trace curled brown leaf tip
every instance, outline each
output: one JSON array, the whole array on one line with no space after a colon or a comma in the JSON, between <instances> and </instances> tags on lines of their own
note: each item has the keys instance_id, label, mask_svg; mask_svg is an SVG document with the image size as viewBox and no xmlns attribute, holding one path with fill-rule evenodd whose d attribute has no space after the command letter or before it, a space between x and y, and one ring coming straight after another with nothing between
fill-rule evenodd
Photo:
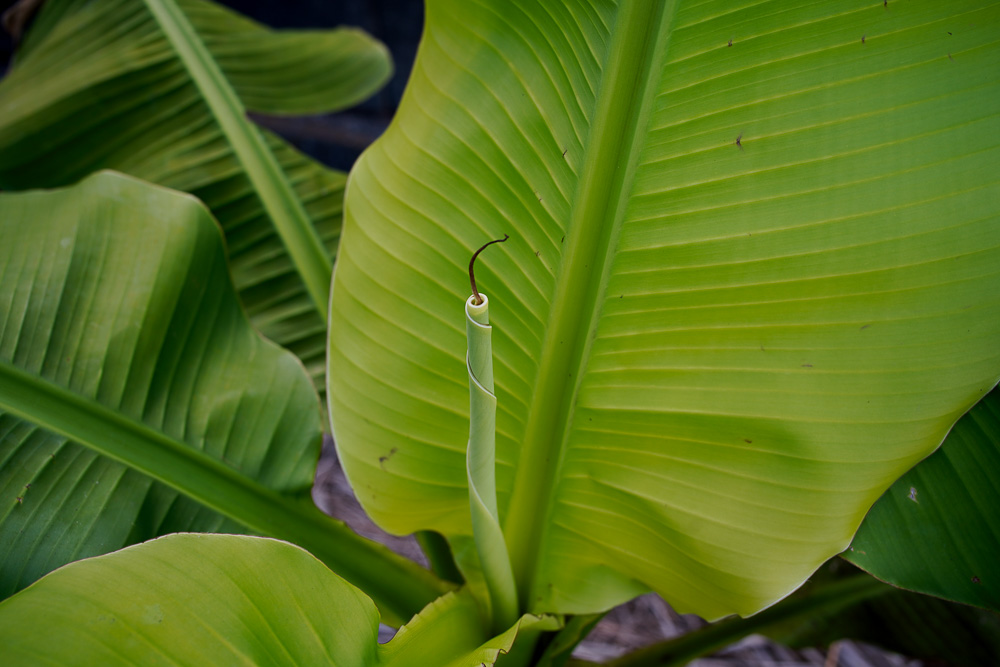
<instances>
[{"instance_id":1,"label":"curled brown leaf tip","mask_svg":"<svg viewBox=\"0 0 1000 667\"><path fill-rule=\"evenodd\" d=\"M495 243L505 242L510 237L506 233L502 239L496 239L488 242L479 248L473 255L470 261L469 268L469 273L474 305L479 305L483 303L483 299L477 290L474 272L474 263L479 254L487 247Z\"/></svg>"}]
</instances>

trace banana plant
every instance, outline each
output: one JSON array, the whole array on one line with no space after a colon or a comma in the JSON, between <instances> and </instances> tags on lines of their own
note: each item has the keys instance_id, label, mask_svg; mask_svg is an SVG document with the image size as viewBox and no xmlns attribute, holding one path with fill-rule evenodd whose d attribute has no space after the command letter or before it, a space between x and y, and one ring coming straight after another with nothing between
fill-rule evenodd
<instances>
[{"instance_id":1,"label":"banana plant","mask_svg":"<svg viewBox=\"0 0 1000 667\"><path fill-rule=\"evenodd\" d=\"M229 275L219 228L203 205L192 197L105 171L71 188L2 195L0 199L0 233L5 242L0 250L0 447L0 489L4 500L0 514L0 593L5 597L66 563L176 531L227 532L246 530L290 540L304 547L376 598L390 620L400 623L449 588L417 566L358 536L314 507L310 494L322 434L319 400L299 360L253 330L239 304Z\"/></svg>"},{"instance_id":2,"label":"banana plant","mask_svg":"<svg viewBox=\"0 0 1000 667\"><path fill-rule=\"evenodd\" d=\"M476 292L466 304L473 414L468 465L477 550L483 557L483 576L459 591L321 515L303 496L313 472L319 415L307 374L292 355L253 333L241 311L227 273L220 234L203 205L192 198L106 171L67 189L0 196L0 228L9 242L0 253L4 335L0 363L0 404L4 405L3 495L10 499L3 517L5 582L18 588L55 566L67 546L80 561L58 569L0 605L0 657L6 665L34 664L41 660L87 664L226 661L405 665L428 661L446 666L493 664L502 655L526 665L537 645L548 646L538 664L560 665L596 619L519 613L511 575L496 577L494 564L507 560L496 518L490 454L494 418L487 299ZM884 593L885 586L868 577L775 611L778 620ZM89 559L119 543L180 529L236 529L238 525L308 547L314 556L287 542L229 535L175 535ZM375 642L378 621L400 624L410 619L389 645ZM686 656L716 646L719 636L689 639ZM756 626L720 626L729 639ZM50 629L59 627L59 641L51 641Z\"/></svg>"},{"instance_id":3,"label":"banana plant","mask_svg":"<svg viewBox=\"0 0 1000 667\"><path fill-rule=\"evenodd\" d=\"M553 616L521 615L497 632L481 622L477 598L356 534L320 512L308 497L321 435L319 401L300 360L251 329L229 278L220 230L203 205L195 198L111 172L101 172L70 188L0 196L0 231L7 242L0 250L0 332L0 398L3 441L0 491L4 496L2 571L7 594L59 565L68 547L77 561L41 578L1 607L0 660L6 665L34 664L43 659L78 664L250 661L254 663L412 665L423 659L442 665L492 664L501 652L510 652L515 639L557 629L561 621ZM166 532L239 528L295 542L234 535L175 534L93 559L85 557ZM384 648L376 642L379 620L406 627ZM37 631L67 623L81 620L55 643ZM193 599L211 600L192 614ZM125 638L139 626L146 638Z\"/></svg>"},{"instance_id":4,"label":"banana plant","mask_svg":"<svg viewBox=\"0 0 1000 667\"><path fill-rule=\"evenodd\" d=\"M325 567L306 551L284 542L251 536L172 535L92 560L74 563L46 577L26 592L25 604L0 605L3 642L0 652L8 665L31 665L47 660L59 664L101 665L120 664L224 664L357 665L395 667L430 664L452 667L493 664L500 653L510 651L515 634L554 628L553 620L526 617L497 637L484 637L473 599L467 594L450 592L421 612L388 645L377 644L379 614L369 598ZM65 628L59 641L51 642L51 627ZM116 589L140 592L123 596L105 584L113 578Z\"/></svg>"},{"instance_id":5,"label":"banana plant","mask_svg":"<svg viewBox=\"0 0 1000 667\"><path fill-rule=\"evenodd\" d=\"M976 2L912 2L892 3L575 3L428 3L425 39L394 125L353 168L331 306L329 404L339 455L366 512L391 533L436 530L455 542L473 536L463 464L468 417L461 319L446 316L467 292L462 269L470 248L507 233L511 239L481 260L480 281L489 288L496 389L496 503L522 612L588 615L653 589L678 609L711 619L756 613L791 594L826 560L846 549L869 509L898 477L937 449L957 419L991 390L1000 376L1000 224L997 207L1000 104L994 34L1000 6ZM995 514L985 502L976 511L997 535ZM976 571L962 572L970 587L988 579Z\"/></svg>"},{"instance_id":6,"label":"banana plant","mask_svg":"<svg viewBox=\"0 0 1000 667\"><path fill-rule=\"evenodd\" d=\"M959 418L994 387L1000 374L998 174L1000 103L995 42L1000 6L968 2L734 3L436 2L428 3L424 40L398 117L352 171L330 307L327 400L340 458L366 511L390 532L438 531L447 538L467 585L456 591L371 549L371 577L356 577L363 559L325 562L379 598L384 618L426 604L384 649L374 642L375 613L363 594L289 544L239 536L175 536L66 566L0 605L0 638L14 665L44 658L101 664L162 656L188 663L210 653L222 660L379 664L562 665L596 613L652 589L679 608L713 619L739 614L702 635L702 647L734 631L780 623L782 614L876 596L887 589L872 578L853 579L801 603L789 596L821 563L847 548L870 507L901 475L937 449ZM37 402L20 393L33 385L67 410L45 409L43 428L118 459L217 510L223 507L174 464L142 462L144 448L75 422L105 405L103 394L83 398L16 354L2 361L9 388L0 404L24 424L42 421ZM15 303L50 304L52 282L10 250ZM956 427L972 456L995 449L988 402L966 417L981 428ZM980 561L974 574L980 605L995 606L996 562ZM170 432L145 439L172 461L191 458L191 445ZM225 506L235 520L316 551L302 536ZM963 506L996 535L996 519L977 491ZM472 249L506 235L476 263L489 314L467 267ZM104 422L141 434L148 415L141 409ZM31 631L57 615L69 632L56 641ZM88 260L84 294L107 279L98 260ZM12 309L18 332L50 306ZM137 241L111 234L104 243L122 258ZM45 258L63 236L23 240ZM76 299L54 300L71 311L52 322L77 322ZM655 653L620 659L619 665L660 664ZM912 504L935 495L920 481ZM252 487L267 506L283 496ZM865 551L873 570L890 555ZM46 342L30 359L54 359ZM943 522L933 511L906 521Z\"/></svg>"},{"instance_id":7,"label":"banana plant","mask_svg":"<svg viewBox=\"0 0 1000 667\"><path fill-rule=\"evenodd\" d=\"M269 337L295 352L322 385L326 310L332 257L339 236L344 175L321 167L247 121L246 108L269 113L309 113L342 108L368 96L384 83L392 69L385 47L358 30L273 31L204 0L82 2L57 0L45 3L20 47L11 72L0 83L0 187L6 190L64 186L107 166L191 193L206 201L225 229L228 266L251 321ZM0 535L5 562L0 575L0 595L7 596L58 566L173 531L263 530L203 501L199 504L58 437L19 427L0 435L4 454L0 482L15 505L0 514ZM205 397L213 385L201 379L197 393L174 395L171 412L152 416L149 424L176 438L184 434L230 469L289 497L275 502L296 514L301 504L309 516L298 530L321 533L326 522L308 500L323 421L312 411L316 397L299 385L286 399L296 402L298 430L269 430L267 419L257 427L214 432L221 425L175 407L193 399L216 418L268 396L283 396L280 384L261 394L220 384L218 397ZM25 347L35 323L16 310L4 312L10 351L37 360L54 334L40 334L32 347ZM145 365L174 364L189 384L209 371L194 348L184 361L155 356L163 350L143 350ZM102 366L99 336L92 351L71 344L84 358L69 357L62 364L84 374ZM142 389L130 401L110 395L107 408L132 417L149 389ZM119 212L122 222L133 219L132 243L141 244L143 215L133 209ZM119 324L80 320L76 332L96 327L116 337ZM33 225L35 217L18 205L21 214L7 213L5 223ZM4 286L8 294L29 289L19 280L40 278L18 273ZM68 320L68 313L46 305L48 323ZM243 500L239 513L266 516ZM128 313L129 327L154 326ZM422 600L399 612L404 619L424 605ZM264 356L257 377L272 373ZM35 415L33 424L48 423L52 415ZM75 388L91 399L97 387ZM175 334L185 341L192 334L182 326ZM133 307L146 308L137 294L131 294ZM38 244L41 240L25 235L19 243ZM89 185L84 201L98 198ZM231 304L228 321L239 309ZM56 210L73 207L65 200Z\"/></svg>"},{"instance_id":8,"label":"banana plant","mask_svg":"<svg viewBox=\"0 0 1000 667\"><path fill-rule=\"evenodd\" d=\"M339 238L345 175L322 167L247 119L247 111L288 115L334 111L356 104L381 88L393 71L386 47L359 30L273 31L206 0L114 0L96 3L77 0L46 1L18 51L14 66L0 85L0 188L7 190L66 186L99 169L112 169L197 196L209 206L225 230L232 271L243 302L256 328L303 359L319 388L324 385L325 324L332 260Z\"/></svg>"}]
</instances>

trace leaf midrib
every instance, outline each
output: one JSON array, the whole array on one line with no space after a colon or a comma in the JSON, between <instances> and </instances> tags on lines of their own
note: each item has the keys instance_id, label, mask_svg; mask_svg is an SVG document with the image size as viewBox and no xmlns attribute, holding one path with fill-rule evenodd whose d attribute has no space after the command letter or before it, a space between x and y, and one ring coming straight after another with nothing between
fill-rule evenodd
<instances>
[{"instance_id":1,"label":"leaf midrib","mask_svg":"<svg viewBox=\"0 0 1000 667\"><path fill-rule=\"evenodd\" d=\"M236 93L175 0L143 0L146 6L183 64L230 145L237 160L243 168L274 226L322 319L327 320L330 281L332 277L332 261L312 222L262 135L246 118L246 112Z\"/></svg>"},{"instance_id":2,"label":"leaf midrib","mask_svg":"<svg viewBox=\"0 0 1000 667\"><path fill-rule=\"evenodd\" d=\"M534 611L536 574L540 566L544 531L549 524L559 475L580 382L600 314L599 304L606 287L628 200L626 194L633 178L644 131L650 114L658 70L653 64L661 62L671 32L666 28L675 13L676 0L665 2L632 2L624 4L615 24L608 53L608 65L587 144L587 155L576 191L567 232L567 250L560 268L518 465L504 528L522 609Z\"/></svg>"},{"instance_id":3,"label":"leaf midrib","mask_svg":"<svg viewBox=\"0 0 1000 667\"><path fill-rule=\"evenodd\" d=\"M363 589L378 603L386 618L401 623L451 587L419 566L355 534L348 526L323 514L308 498L300 499L276 492L208 455L110 407L0 360L0 409L130 467L261 534L286 540L305 548L347 580Z\"/></svg>"}]
</instances>

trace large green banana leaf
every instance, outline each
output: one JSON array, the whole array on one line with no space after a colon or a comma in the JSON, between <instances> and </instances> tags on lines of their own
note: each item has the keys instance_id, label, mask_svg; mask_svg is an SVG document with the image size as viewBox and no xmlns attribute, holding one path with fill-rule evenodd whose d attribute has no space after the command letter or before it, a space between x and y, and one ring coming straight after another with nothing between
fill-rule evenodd
<instances>
[{"instance_id":1,"label":"large green banana leaf","mask_svg":"<svg viewBox=\"0 0 1000 667\"><path fill-rule=\"evenodd\" d=\"M309 493L319 452L321 424L319 400L299 360L253 331L237 300L228 272L219 229L203 205L194 198L113 173L100 173L66 190L0 194L0 447L0 596L7 596L61 565L170 532L231 530L238 525L297 542L359 585L381 604L387 618L400 623L445 590L422 569L357 536L313 507Z\"/></svg>"},{"instance_id":2,"label":"large green banana leaf","mask_svg":"<svg viewBox=\"0 0 1000 667\"><path fill-rule=\"evenodd\" d=\"M0 604L0 660L9 667L43 664L102 665L338 665L346 667L409 667L428 664L443 667L493 666L501 652L509 652L519 633L555 629L555 619L526 616L497 637L488 637L480 624L475 601L467 593L450 593L431 604L385 645L377 644L379 615L370 599L300 548L279 541L242 536L202 535L173 535L104 556L72 564L47 576L20 594Z\"/></svg>"},{"instance_id":3,"label":"large green banana leaf","mask_svg":"<svg viewBox=\"0 0 1000 667\"><path fill-rule=\"evenodd\" d=\"M320 388L325 356L325 316L332 257L339 239L344 175L326 169L303 156L273 135L262 133L245 117L245 109L270 112L312 112L339 109L373 93L389 76L391 67L385 47L357 31L279 32L267 30L204 0L114 0L98 2L54 0L46 2L10 73L0 84L0 189L65 186L98 169L114 169L197 196L207 203L225 230L234 280L255 327L302 358Z\"/></svg>"},{"instance_id":4,"label":"large green banana leaf","mask_svg":"<svg viewBox=\"0 0 1000 667\"><path fill-rule=\"evenodd\" d=\"M497 405L497 482L500 512L523 610L582 613L605 609L650 588L681 610L709 617L756 612L791 592L825 560L846 548L869 507L893 481L937 447L955 421L994 386L1000 376L1000 53L1000 4L977 2L814 2L709 0L630 2L429 1L424 38L398 117L352 172L331 308L328 397L335 436L347 473L367 511L390 532L432 529L456 536L470 533L463 450L468 436L468 404L462 323L469 256L483 242L510 233L511 241L480 258L478 283L491 300Z\"/></svg>"},{"instance_id":5,"label":"large green banana leaf","mask_svg":"<svg viewBox=\"0 0 1000 667\"><path fill-rule=\"evenodd\" d=\"M898 480L874 506L844 556L877 577L895 585L1000 612L1000 486L1000 391L998 387L957 422L943 446L926 460Z\"/></svg>"}]
</instances>

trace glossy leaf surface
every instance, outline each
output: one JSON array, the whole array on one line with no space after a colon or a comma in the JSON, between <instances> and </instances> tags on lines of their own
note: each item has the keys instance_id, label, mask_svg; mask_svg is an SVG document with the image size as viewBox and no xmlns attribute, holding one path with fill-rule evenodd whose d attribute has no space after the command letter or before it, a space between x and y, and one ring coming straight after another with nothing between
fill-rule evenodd
<instances>
[{"instance_id":1,"label":"glossy leaf surface","mask_svg":"<svg viewBox=\"0 0 1000 667\"><path fill-rule=\"evenodd\" d=\"M399 625L451 587L413 563L360 536L315 508L309 493L318 454L320 418L317 397L299 361L253 331L240 307L227 271L219 229L202 204L190 197L112 173L101 173L67 190L0 195L0 229L7 244L0 251L0 493L5 502L0 510L0 595L8 594L70 560L103 553L149 537L178 530L221 530L234 526L291 541L306 548L377 601L385 622Z\"/></svg>"},{"instance_id":2,"label":"glossy leaf surface","mask_svg":"<svg viewBox=\"0 0 1000 667\"><path fill-rule=\"evenodd\" d=\"M386 645L377 645L379 614L370 599L299 547L273 540L240 536L175 534L105 556L68 565L0 605L0 655L6 665L61 664L87 665L246 664L332 665L365 667L431 664L444 667L493 666L501 651L509 651L518 632L540 628L554 629L554 620L527 616L497 638L488 638L479 623L475 602L467 595L449 593L419 614Z\"/></svg>"},{"instance_id":3,"label":"glossy leaf surface","mask_svg":"<svg viewBox=\"0 0 1000 667\"><path fill-rule=\"evenodd\" d=\"M796 589L824 560L846 548L868 509L894 480L936 448L955 421L1000 378L1000 94L999 5L979 2L834 3L782 2L447 2L429 2L424 39L398 119L353 169L332 301L329 401L340 458L366 509L389 531L470 534L463 458L469 419L461 323L469 256L483 242L509 232L511 240L479 264L479 287L491 296L497 402L497 481L500 513L524 609L580 613L602 610L652 587L679 610L709 617L756 612Z\"/></svg>"},{"instance_id":4,"label":"glossy leaf surface","mask_svg":"<svg viewBox=\"0 0 1000 667\"><path fill-rule=\"evenodd\" d=\"M117 438L117 419L133 420L202 453L270 489L308 500L320 444L320 411L310 380L295 357L260 337L250 326L236 298L228 274L219 231L204 206L192 198L112 173L101 173L70 189L0 195L0 376L0 594L5 596L69 561L99 554L168 532L231 530L237 525L146 476L58 435L75 428L62 420L74 407L60 400L61 396L108 407L105 436ZM22 408L36 412L34 422L16 417ZM19 402L31 391L41 397L22 407ZM45 409L45 396L53 396L54 406Z\"/></svg>"},{"instance_id":5,"label":"glossy leaf surface","mask_svg":"<svg viewBox=\"0 0 1000 667\"><path fill-rule=\"evenodd\" d=\"M266 336L293 350L306 363L318 386L322 386L325 319L331 260L339 240L344 175L321 167L276 137L258 130L245 116L246 109L274 112L333 110L355 102L384 83L390 69L384 46L354 31L319 33L284 33L266 30L220 7L197 0L115 0L98 3L56 0L45 3L11 71L0 84L0 189L65 186L98 169L112 169L195 195L208 205L224 228L235 282L253 322Z\"/></svg>"}]
</instances>

